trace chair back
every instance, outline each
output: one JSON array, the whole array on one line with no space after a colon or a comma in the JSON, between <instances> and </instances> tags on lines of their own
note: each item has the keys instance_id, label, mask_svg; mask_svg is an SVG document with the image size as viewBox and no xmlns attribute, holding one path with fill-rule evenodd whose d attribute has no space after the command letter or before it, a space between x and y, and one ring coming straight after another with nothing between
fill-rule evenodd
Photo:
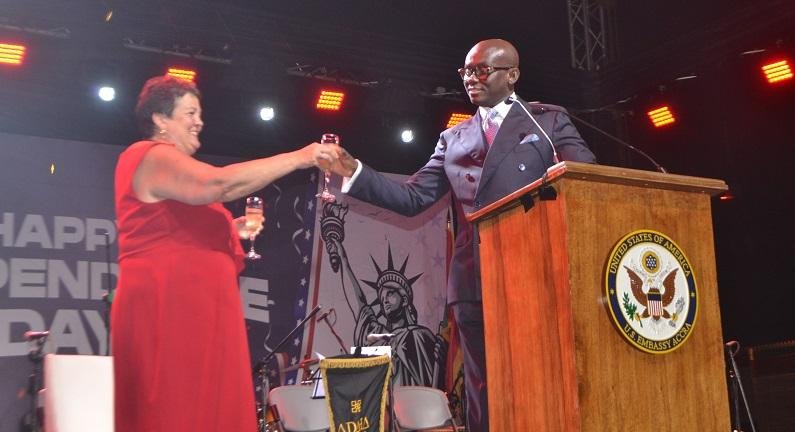
<instances>
[{"instance_id":1,"label":"chair back","mask_svg":"<svg viewBox=\"0 0 795 432\"><path fill-rule=\"evenodd\" d=\"M325 398L312 399L313 385L287 385L273 388L269 394L269 402L276 407L280 420L285 431L294 432L317 432L329 430L328 410Z\"/></svg>"},{"instance_id":2,"label":"chair back","mask_svg":"<svg viewBox=\"0 0 795 432\"><path fill-rule=\"evenodd\" d=\"M446 394L442 391L435 388L419 386L396 386L393 391L394 409L396 420L401 429L410 430L434 428L449 425L455 430L456 426L449 407L449 403Z\"/></svg>"},{"instance_id":3,"label":"chair back","mask_svg":"<svg viewBox=\"0 0 795 432\"><path fill-rule=\"evenodd\" d=\"M44 406L45 428L46 432L114 432L114 391L113 358L109 356L79 355L65 355L47 354L44 359Z\"/></svg>"}]
</instances>

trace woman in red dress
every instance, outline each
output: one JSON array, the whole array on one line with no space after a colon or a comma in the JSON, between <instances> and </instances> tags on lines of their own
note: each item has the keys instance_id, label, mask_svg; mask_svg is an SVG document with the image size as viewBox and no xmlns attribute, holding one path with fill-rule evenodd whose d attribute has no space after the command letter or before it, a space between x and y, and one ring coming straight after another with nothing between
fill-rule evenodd
<instances>
[{"instance_id":1,"label":"woman in red dress","mask_svg":"<svg viewBox=\"0 0 795 432\"><path fill-rule=\"evenodd\" d=\"M203 127L198 89L188 81L165 76L149 79L140 93L135 115L146 140L134 143L120 155L115 174L115 203L118 222L120 275L112 312L112 336L115 376L115 423L117 432L182 431L256 431L252 375L237 278L244 265L239 236L249 237L242 217L234 220L221 203L245 197L294 170L333 162L338 158L339 146L313 143L297 151L221 167L208 165L191 157L201 145L198 137Z\"/></svg>"}]
</instances>

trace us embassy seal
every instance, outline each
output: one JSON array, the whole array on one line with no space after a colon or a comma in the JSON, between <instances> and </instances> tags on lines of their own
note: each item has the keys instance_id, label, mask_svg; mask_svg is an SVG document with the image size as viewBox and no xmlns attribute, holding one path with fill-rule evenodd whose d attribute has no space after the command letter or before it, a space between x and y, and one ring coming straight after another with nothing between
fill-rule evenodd
<instances>
[{"instance_id":1,"label":"us embassy seal","mask_svg":"<svg viewBox=\"0 0 795 432\"><path fill-rule=\"evenodd\" d=\"M622 335L638 349L655 354L664 354L679 348L692 333L697 313L697 291L693 271L684 252L676 243L661 233L650 230L640 230L629 233L620 240L611 252L606 269L606 292L611 315Z\"/></svg>"}]
</instances>

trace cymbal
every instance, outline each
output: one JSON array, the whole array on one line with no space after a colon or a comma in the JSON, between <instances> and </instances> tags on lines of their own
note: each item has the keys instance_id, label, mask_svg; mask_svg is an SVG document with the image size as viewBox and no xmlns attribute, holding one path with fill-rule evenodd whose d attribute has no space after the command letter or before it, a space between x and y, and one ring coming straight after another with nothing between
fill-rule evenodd
<instances>
[{"instance_id":1,"label":"cymbal","mask_svg":"<svg viewBox=\"0 0 795 432\"><path fill-rule=\"evenodd\" d=\"M300 362L294 365L282 369L282 372L289 372L305 368L319 363L319 359L308 359Z\"/></svg>"}]
</instances>

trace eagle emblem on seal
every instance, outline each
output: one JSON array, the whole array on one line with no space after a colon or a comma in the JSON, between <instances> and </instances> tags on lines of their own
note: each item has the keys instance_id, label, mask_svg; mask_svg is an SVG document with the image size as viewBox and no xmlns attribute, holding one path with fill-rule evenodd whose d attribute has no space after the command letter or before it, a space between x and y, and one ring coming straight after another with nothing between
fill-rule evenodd
<instances>
[{"instance_id":1,"label":"eagle emblem on seal","mask_svg":"<svg viewBox=\"0 0 795 432\"><path fill-rule=\"evenodd\" d=\"M670 305L674 298L676 292L675 281L678 268L673 269L664 279L662 283L662 287L655 286L653 279L649 279L650 285L647 290L643 290L644 282L642 277L628 267L624 266L630 279L630 287L634 298L641 306L646 308L640 314L641 318L651 318L656 321L662 317L667 319L671 318L671 314L665 309Z\"/></svg>"}]
</instances>

